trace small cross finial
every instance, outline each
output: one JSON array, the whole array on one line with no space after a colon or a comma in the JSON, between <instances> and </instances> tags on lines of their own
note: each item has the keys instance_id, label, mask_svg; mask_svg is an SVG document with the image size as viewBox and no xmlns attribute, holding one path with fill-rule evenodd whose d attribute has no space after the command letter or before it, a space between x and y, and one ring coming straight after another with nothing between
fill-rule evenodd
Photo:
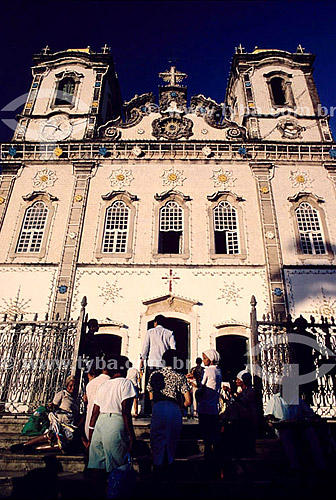
<instances>
[{"instance_id":1,"label":"small cross finial","mask_svg":"<svg viewBox=\"0 0 336 500\"><path fill-rule=\"evenodd\" d=\"M46 45L42 50L42 54L45 55L46 55L50 52L50 48L49 45Z\"/></svg>"},{"instance_id":2,"label":"small cross finial","mask_svg":"<svg viewBox=\"0 0 336 500\"><path fill-rule=\"evenodd\" d=\"M101 49L103 54L109 54L110 52L110 48L105 42L105 44Z\"/></svg>"},{"instance_id":3,"label":"small cross finial","mask_svg":"<svg viewBox=\"0 0 336 500\"><path fill-rule=\"evenodd\" d=\"M167 276L162 277L162 279L167 280L169 285L169 291L171 294L172 290L173 281L181 278L176 275L174 275L172 269L169 270L169 275Z\"/></svg>"},{"instance_id":4,"label":"small cross finial","mask_svg":"<svg viewBox=\"0 0 336 500\"><path fill-rule=\"evenodd\" d=\"M297 47L296 52L297 53L303 54L305 50L305 47L304 49L300 43Z\"/></svg>"},{"instance_id":5,"label":"small cross finial","mask_svg":"<svg viewBox=\"0 0 336 500\"><path fill-rule=\"evenodd\" d=\"M245 47L243 47L241 43L240 43L238 47L235 48L235 52L236 54L240 54L245 53Z\"/></svg>"},{"instance_id":6,"label":"small cross finial","mask_svg":"<svg viewBox=\"0 0 336 500\"><path fill-rule=\"evenodd\" d=\"M170 86L175 86L180 83L183 79L187 78L187 74L181 72L176 69L176 66L171 66L170 70L167 70L167 71L163 73L159 73L159 77L163 79L164 81L169 83Z\"/></svg>"}]
</instances>

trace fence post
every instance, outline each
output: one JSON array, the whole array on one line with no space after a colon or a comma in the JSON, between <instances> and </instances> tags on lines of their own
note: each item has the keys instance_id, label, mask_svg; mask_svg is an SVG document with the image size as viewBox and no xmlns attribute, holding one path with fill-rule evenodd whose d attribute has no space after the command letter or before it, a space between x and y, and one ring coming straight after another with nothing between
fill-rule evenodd
<instances>
[{"instance_id":1,"label":"fence post","mask_svg":"<svg viewBox=\"0 0 336 500\"><path fill-rule=\"evenodd\" d=\"M88 297L84 296L81 302L81 308L77 326L77 330L76 337L74 345L73 359L71 371L71 375L76 376L77 374L77 364L80 344L82 336L83 331L83 327L85 316L85 308L87 305L87 298Z\"/></svg>"},{"instance_id":2,"label":"fence post","mask_svg":"<svg viewBox=\"0 0 336 500\"><path fill-rule=\"evenodd\" d=\"M251 354L252 352L251 361L251 369L253 380L255 377L255 368L259 363L259 356L257 353L258 339L257 316L256 307L257 303L256 299L254 295L252 295L250 303L251 305L250 319L251 341Z\"/></svg>"}]
</instances>

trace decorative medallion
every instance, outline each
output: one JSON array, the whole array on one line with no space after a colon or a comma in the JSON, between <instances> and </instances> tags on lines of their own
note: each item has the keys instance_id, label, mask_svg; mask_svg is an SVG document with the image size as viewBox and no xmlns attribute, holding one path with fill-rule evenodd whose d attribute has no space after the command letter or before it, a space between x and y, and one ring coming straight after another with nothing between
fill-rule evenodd
<instances>
[{"instance_id":1,"label":"decorative medallion","mask_svg":"<svg viewBox=\"0 0 336 500\"><path fill-rule=\"evenodd\" d=\"M75 239L77 237L77 233L73 232L69 232L68 235L69 238L71 239Z\"/></svg>"},{"instance_id":2,"label":"decorative medallion","mask_svg":"<svg viewBox=\"0 0 336 500\"><path fill-rule=\"evenodd\" d=\"M213 171L213 175L210 179L214 181L214 187L234 187L234 184L236 180L233 176L233 171L231 170L225 170L224 172L222 168Z\"/></svg>"},{"instance_id":3,"label":"decorative medallion","mask_svg":"<svg viewBox=\"0 0 336 500\"><path fill-rule=\"evenodd\" d=\"M208 146L204 146L202 149L202 153L203 153L205 157L210 157L212 155L212 151L210 147Z\"/></svg>"},{"instance_id":4,"label":"decorative medallion","mask_svg":"<svg viewBox=\"0 0 336 500\"><path fill-rule=\"evenodd\" d=\"M58 290L60 294L64 294L66 293L68 288L67 287L66 285L62 285L60 286L59 286Z\"/></svg>"},{"instance_id":5,"label":"decorative medallion","mask_svg":"<svg viewBox=\"0 0 336 500\"><path fill-rule=\"evenodd\" d=\"M143 152L140 146L134 146L131 151L134 156L138 158L143 154Z\"/></svg>"},{"instance_id":6,"label":"decorative medallion","mask_svg":"<svg viewBox=\"0 0 336 500\"><path fill-rule=\"evenodd\" d=\"M222 293L218 298L217 296L217 300L221 300L222 298L227 306L230 303L235 305L238 306L238 300L243 298L239 293L244 289L242 288L238 288L234 283L226 285L224 288L219 289Z\"/></svg>"},{"instance_id":7,"label":"decorative medallion","mask_svg":"<svg viewBox=\"0 0 336 500\"><path fill-rule=\"evenodd\" d=\"M141 135L145 133L145 130L140 128L140 129L137 130L137 132L140 136Z\"/></svg>"},{"instance_id":8,"label":"decorative medallion","mask_svg":"<svg viewBox=\"0 0 336 500\"><path fill-rule=\"evenodd\" d=\"M168 117L159 118L153 121L152 126L152 132L153 136L159 139L163 139L174 140L182 138L189 138L193 133L192 131L193 123L190 119L183 117L178 116L176 117L172 117L168 116Z\"/></svg>"},{"instance_id":9,"label":"decorative medallion","mask_svg":"<svg viewBox=\"0 0 336 500\"><path fill-rule=\"evenodd\" d=\"M263 185L260 189L261 194L268 194L269 192L269 191L268 187L264 186Z\"/></svg>"},{"instance_id":10,"label":"decorative medallion","mask_svg":"<svg viewBox=\"0 0 336 500\"><path fill-rule=\"evenodd\" d=\"M17 151L15 147L11 146L8 151L9 155L13 157L16 155Z\"/></svg>"},{"instance_id":11,"label":"decorative medallion","mask_svg":"<svg viewBox=\"0 0 336 500\"><path fill-rule=\"evenodd\" d=\"M227 129L226 134L228 139L241 139L242 135L242 133L240 129L238 128L233 128L233 127Z\"/></svg>"},{"instance_id":12,"label":"decorative medallion","mask_svg":"<svg viewBox=\"0 0 336 500\"><path fill-rule=\"evenodd\" d=\"M208 129L205 129L205 128L201 130L201 133L204 135L208 134Z\"/></svg>"},{"instance_id":13,"label":"decorative medallion","mask_svg":"<svg viewBox=\"0 0 336 500\"><path fill-rule=\"evenodd\" d=\"M240 156L245 156L247 153L247 151L245 147L243 146L241 146L238 150L238 154L242 155Z\"/></svg>"},{"instance_id":14,"label":"decorative medallion","mask_svg":"<svg viewBox=\"0 0 336 500\"><path fill-rule=\"evenodd\" d=\"M335 159L336 157L336 149L331 149L330 148L329 153L330 158Z\"/></svg>"},{"instance_id":15,"label":"decorative medallion","mask_svg":"<svg viewBox=\"0 0 336 500\"><path fill-rule=\"evenodd\" d=\"M58 157L60 157L62 155L63 151L61 147L57 146L54 150L54 154Z\"/></svg>"},{"instance_id":16,"label":"decorative medallion","mask_svg":"<svg viewBox=\"0 0 336 500\"><path fill-rule=\"evenodd\" d=\"M117 281L116 279L114 283L110 283L106 280L105 285L97 287L101 290L101 292L98 296L103 298L103 304L104 306L107 302L111 302L114 303L117 298L123 298L120 294L121 289L117 285Z\"/></svg>"},{"instance_id":17,"label":"decorative medallion","mask_svg":"<svg viewBox=\"0 0 336 500\"><path fill-rule=\"evenodd\" d=\"M273 292L275 296L279 297L283 295L283 293L282 289L281 289L277 287L277 288L274 289Z\"/></svg>"},{"instance_id":18,"label":"decorative medallion","mask_svg":"<svg viewBox=\"0 0 336 500\"><path fill-rule=\"evenodd\" d=\"M104 134L106 137L112 140L115 140L119 138L121 134L121 132L115 127L110 126L105 129Z\"/></svg>"},{"instance_id":19,"label":"decorative medallion","mask_svg":"<svg viewBox=\"0 0 336 500\"><path fill-rule=\"evenodd\" d=\"M110 181L112 187L116 187L121 188L124 186L129 186L134 179L133 175L132 174L132 170L128 170L121 167L121 168L114 170L112 170L112 172L109 177Z\"/></svg>"},{"instance_id":20,"label":"decorative medallion","mask_svg":"<svg viewBox=\"0 0 336 500\"><path fill-rule=\"evenodd\" d=\"M289 178L292 184L292 187L299 188L303 190L306 188L311 188L313 180L310 176L308 172L299 170L295 170L297 171L291 171Z\"/></svg>"},{"instance_id":21,"label":"decorative medallion","mask_svg":"<svg viewBox=\"0 0 336 500\"><path fill-rule=\"evenodd\" d=\"M104 157L108 152L107 148L102 146L102 147L99 148L99 154Z\"/></svg>"},{"instance_id":22,"label":"decorative medallion","mask_svg":"<svg viewBox=\"0 0 336 500\"><path fill-rule=\"evenodd\" d=\"M163 185L166 186L168 185L172 187L181 186L183 185L184 180L186 180L186 177L184 177L184 171L182 170L177 170L172 167L172 168L168 170L164 170L163 174L160 176L163 180Z\"/></svg>"},{"instance_id":23,"label":"decorative medallion","mask_svg":"<svg viewBox=\"0 0 336 500\"><path fill-rule=\"evenodd\" d=\"M33 186L40 189L44 189L48 187L50 187L54 185L57 179L55 171L44 168L46 169L39 170L33 178Z\"/></svg>"},{"instance_id":24,"label":"decorative medallion","mask_svg":"<svg viewBox=\"0 0 336 500\"><path fill-rule=\"evenodd\" d=\"M275 238L275 236L274 232L270 231L267 231L265 234L266 238L271 240Z\"/></svg>"},{"instance_id":25,"label":"decorative medallion","mask_svg":"<svg viewBox=\"0 0 336 500\"><path fill-rule=\"evenodd\" d=\"M0 205L4 203L5 202L5 198L1 197L0 198Z\"/></svg>"},{"instance_id":26,"label":"decorative medallion","mask_svg":"<svg viewBox=\"0 0 336 500\"><path fill-rule=\"evenodd\" d=\"M83 196L78 194L78 195L75 196L75 201L77 202L81 202L83 200Z\"/></svg>"},{"instance_id":27,"label":"decorative medallion","mask_svg":"<svg viewBox=\"0 0 336 500\"><path fill-rule=\"evenodd\" d=\"M282 137L285 138L292 139L301 138L301 132L307 129L305 127L301 127L297 122L291 119L285 119L278 124L277 127L280 131L282 133Z\"/></svg>"}]
</instances>

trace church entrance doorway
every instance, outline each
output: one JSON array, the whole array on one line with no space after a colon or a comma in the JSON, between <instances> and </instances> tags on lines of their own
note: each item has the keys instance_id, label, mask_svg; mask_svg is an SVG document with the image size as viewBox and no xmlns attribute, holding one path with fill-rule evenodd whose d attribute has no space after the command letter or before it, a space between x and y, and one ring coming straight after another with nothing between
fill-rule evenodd
<instances>
[{"instance_id":1,"label":"church entrance doorway","mask_svg":"<svg viewBox=\"0 0 336 500\"><path fill-rule=\"evenodd\" d=\"M165 328L173 331L176 343L176 348L180 353L183 364L182 373L188 373L190 366L190 324L187 322L180 319L174 318L166 318L165 324ZM154 322L150 321L148 324L148 329L154 327Z\"/></svg>"},{"instance_id":2,"label":"church entrance doorway","mask_svg":"<svg viewBox=\"0 0 336 500\"><path fill-rule=\"evenodd\" d=\"M110 356L114 354L119 355L121 354L122 337L117 335L111 334L95 334L95 339L98 351L103 353L107 356Z\"/></svg>"},{"instance_id":3,"label":"church entrance doorway","mask_svg":"<svg viewBox=\"0 0 336 500\"><path fill-rule=\"evenodd\" d=\"M248 351L248 341L246 337L239 335L222 335L216 338L216 350L220 353L221 359L219 366L221 368L222 372L223 381L235 381L237 373L245 368L248 363L248 359L247 355Z\"/></svg>"}]
</instances>

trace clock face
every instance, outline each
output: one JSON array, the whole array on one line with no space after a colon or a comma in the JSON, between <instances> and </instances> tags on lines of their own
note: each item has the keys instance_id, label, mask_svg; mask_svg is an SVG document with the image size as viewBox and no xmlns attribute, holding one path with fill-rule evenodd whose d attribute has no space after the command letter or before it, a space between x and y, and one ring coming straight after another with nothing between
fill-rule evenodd
<instances>
[{"instance_id":1,"label":"clock face","mask_svg":"<svg viewBox=\"0 0 336 500\"><path fill-rule=\"evenodd\" d=\"M41 140L52 141L61 141L67 139L70 135L73 128L70 122L67 117L63 116L53 116L46 121L42 127L41 136Z\"/></svg>"}]
</instances>

